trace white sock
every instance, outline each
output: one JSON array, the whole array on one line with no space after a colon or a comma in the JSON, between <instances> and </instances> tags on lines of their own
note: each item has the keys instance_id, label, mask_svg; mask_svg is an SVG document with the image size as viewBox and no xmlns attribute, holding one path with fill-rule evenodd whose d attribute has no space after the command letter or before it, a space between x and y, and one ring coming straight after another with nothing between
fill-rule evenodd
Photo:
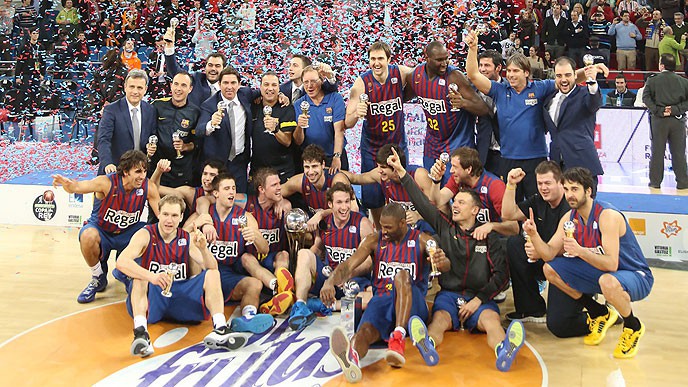
<instances>
[{"instance_id":1,"label":"white sock","mask_svg":"<svg viewBox=\"0 0 688 387\"><path fill-rule=\"evenodd\" d=\"M98 261L98 263L90 268L92 273L92 276L97 277L103 274L102 266L100 261Z\"/></svg>"},{"instance_id":2,"label":"white sock","mask_svg":"<svg viewBox=\"0 0 688 387\"><path fill-rule=\"evenodd\" d=\"M297 299L296 303L297 301L297 303L300 302L306 304L306 301L301 299Z\"/></svg>"},{"instance_id":3,"label":"white sock","mask_svg":"<svg viewBox=\"0 0 688 387\"><path fill-rule=\"evenodd\" d=\"M145 316L141 315L138 315L134 316L134 328L143 327L147 332L147 319Z\"/></svg>"},{"instance_id":4,"label":"white sock","mask_svg":"<svg viewBox=\"0 0 688 387\"><path fill-rule=\"evenodd\" d=\"M247 317L245 318L249 319L253 318L256 314L257 312L257 308L255 306L251 305L246 305L242 310L242 316Z\"/></svg>"},{"instance_id":5,"label":"white sock","mask_svg":"<svg viewBox=\"0 0 688 387\"><path fill-rule=\"evenodd\" d=\"M227 322L224 314L222 313L217 313L212 316L212 319L214 328L220 328L227 325Z\"/></svg>"},{"instance_id":6,"label":"white sock","mask_svg":"<svg viewBox=\"0 0 688 387\"><path fill-rule=\"evenodd\" d=\"M272 278L270 282L270 289L276 292L277 290L277 280L276 278Z\"/></svg>"},{"instance_id":7,"label":"white sock","mask_svg":"<svg viewBox=\"0 0 688 387\"><path fill-rule=\"evenodd\" d=\"M403 327L399 326L398 325L395 329L395 331L399 331L402 335L402 339L406 337L406 331Z\"/></svg>"}]
</instances>

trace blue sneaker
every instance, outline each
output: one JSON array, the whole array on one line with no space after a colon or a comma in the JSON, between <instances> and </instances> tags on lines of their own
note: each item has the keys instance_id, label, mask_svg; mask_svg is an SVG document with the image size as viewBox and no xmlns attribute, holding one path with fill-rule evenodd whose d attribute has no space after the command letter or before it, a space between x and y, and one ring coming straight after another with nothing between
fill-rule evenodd
<instances>
[{"instance_id":1,"label":"blue sneaker","mask_svg":"<svg viewBox=\"0 0 688 387\"><path fill-rule=\"evenodd\" d=\"M332 309L324 305L324 303L318 298L309 298L307 301L307 305L308 309L317 315L323 317L332 315L333 311Z\"/></svg>"},{"instance_id":2,"label":"blue sneaker","mask_svg":"<svg viewBox=\"0 0 688 387\"><path fill-rule=\"evenodd\" d=\"M526 337L525 329L521 321L516 320L511 322L506 332L506 336L503 342L498 345L495 349L497 357L496 366L500 371L505 372L509 370L519 350L523 345L525 341L525 335Z\"/></svg>"},{"instance_id":3,"label":"blue sneaker","mask_svg":"<svg viewBox=\"0 0 688 387\"><path fill-rule=\"evenodd\" d=\"M113 277L124 284L127 291L129 291L132 280L133 279L123 273L119 270L115 268L112 273Z\"/></svg>"},{"instance_id":4,"label":"blue sneaker","mask_svg":"<svg viewBox=\"0 0 688 387\"><path fill-rule=\"evenodd\" d=\"M237 317L232 319L230 327L230 331L235 332L251 332L257 334L261 334L267 331L273 327L275 322L274 317L268 314L256 314L250 319L245 316Z\"/></svg>"},{"instance_id":5,"label":"blue sneaker","mask_svg":"<svg viewBox=\"0 0 688 387\"><path fill-rule=\"evenodd\" d=\"M419 351L428 366L433 366L437 364L439 360L439 356L436 350L434 341L429 337L426 326L420 317L414 315L410 317L408 324L408 331L413 344Z\"/></svg>"},{"instance_id":6,"label":"blue sneaker","mask_svg":"<svg viewBox=\"0 0 688 387\"><path fill-rule=\"evenodd\" d=\"M289 319L288 320L289 326L292 330L296 331L300 331L304 329L315 321L316 317L315 313L309 309L306 303L302 302L296 302L292 307Z\"/></svg>"},{"instance_id":7,"label":"blue sneaker","mask_svg":"<svg viewBox=\"0 0 688 387\"><path fill-rule=\"evenodd\" d=\"M101 292L105 290L107 286L108 282L106 273L104 273L99 276L93 276L90 282L85 289L81 292L77 298L78 303L89 303L95 300L95 296L97 292Z\"/></svg>"}]
</instances>

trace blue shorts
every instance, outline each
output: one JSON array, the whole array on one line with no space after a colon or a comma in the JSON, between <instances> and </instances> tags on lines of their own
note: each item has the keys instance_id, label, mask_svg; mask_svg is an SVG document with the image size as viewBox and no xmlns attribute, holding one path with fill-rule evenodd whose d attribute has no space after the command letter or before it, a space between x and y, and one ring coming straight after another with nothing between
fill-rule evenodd
<instances>
[{"instance_id":1,"label":"blue shorts","mask_svg":"<svg viewBox=\"0 0 688 387\"><path fill-rule=\"evenodd\" d=\"M248 276L235 271L233 267L222 264L218 264L219 271L221 280L222 291L225 305L231 303L230 299L233 291L239 283L242 280Z\"/></svg>"},{"instance_id":2,"label":"blue shorts","mask_svg":"<svg viewBox=\"0 0 688 387\"><path fill-rule=\"evenodd\" d=\"M436 159L431 157L428 157L424 155L423 158L423 165L425 169L429 172L436 161ZM451 167L450 169L451 165L449 162L446 166L445 174L442 177L440 187L443 187L451 176L451 171L450 173Z\"/></svg>"},{"instance_id":3,"label":"blue shorts","mask_svg":"<svg viewBox=\"0 0 688 387\"><path fill-rule=\"evenodd\" d=\"M160 321L166 319L183 322L193 322L206 320L211 315L206 307L203 288L206 271L204 270L198 275L187 280L173 282L171 289L172 297L164 297L161 293L162 289L158 286L149 283L148 288L148 322L152 324ZM127 295L126 304L128 312L133 318L131 305L130 294Z\"/></svg>"},{"instance_id":4,"label":"blue shorts","mask_svg":"<svg viewBox=\"0 0 688 387\"><path fill-rule=\"evenodd\" d=\"M567 284L574 289L582 293L589 294L593 294L602 293L599 283L599 278L604 274L609 274L615 277L629 295L632 301L636 301L644 299L649 294L654 282L653 274L649 271L637 271L619 270L615 272L605 272L596 268L579 258L557 257L548 263Z\"/></svg>"},{"instance_id":5,"label":"blue shorts","mask_svg":"<svg viewBox=\"0 0 688 387\"><path fill-rule=\"evenodd\" d=\"M257 259L259 264L270 272L274 272L275 268L274 266L274 262L277 252L270 252L266 255L257 253L248 253ZM235 272L241 274L245 275L249 275L248 271L244 268L241 259L237 259L237 260L232 266ZM265 257L262 260L261 257Z\"/></svg>"},{"instance_id":6,"label":"blue shorts","mask_svg":"<svg viewBox=\"0 0 688 387\"><path fill-rule=\"evenodd\" d=\"M316 257L316 273L309 291L309 294L319 297L320 296L320 292L327 278L322 272L322 270L325 266L322 260ZM354 277L349 280L351 281L355 281L359 286L361 292L372 285L370 277ZM341 299L344 295L343 290L339 287L335 287L336 292L335 299Z\"/></svg>"},{"instance_id":7,"label":"blue shorts","mask_svg":"<svg viewBox=\"0 0 688 387\"><path fill-rule=\"evenodd\" d=\"M364 207L369 209L380 208L384 206L385 202L385 198L380 184L365 184L361 186L361 202ZM361 147L361 173L368 172L378 167L374 156L372 158L365 152L363 147Z\"/></svg>"},{"instance_id":8,"label":"blue shorts","mask_svg":"<svg viewBox=\"0 0 688 387\"><path fill-rule=\"evenodd\" d=\"M145 222L139 222L129 227L125 230L118 234L116 234L104 231L96 224L89 221L83 226L79 232L79 240L84 231L90 228L95 228L98 232L100 236L100 246L101 254L99 259L106 262L112 250L117 251L117 255L126 248L134 234L146 224Z\"/></svg>"},{"instance_id":9,"label":"blue shorts","mask_svg":"<svg viewBox=\"0 0 688 387\"><path fill-rule=\"evenodd\" d=\"M461 327L459 316L459 309L457 305L457 298L462 297L466 302L470 301L473 297L462 295L460 293L442 290L436 295L433 306L432 312L433 316L437 311L446 311L452 317L452 330L459 330ZM479 308L464 322L464 328L468 330L472 333L478 333L477 327L480 314L486 310L493 310L499 315L500 311L497 305L494 301L490 300L489 302L481 304Z\"/></svg>"},{"instance_id":10,"label":"blue shorts","mask_svg":"<svg viewBox=\"0 0 688 387\"><path fill-rule=\"evenodd\" d=\"M368 303L359 323L357 330L365 323L371 323L378 331L382 339L387 340L396 326L395 301L396 292L394 286L390 294L378 296L374 295ZM419 288L412 285L412 304L410 316L416 315L420 317L424 322L428 322L428 310L425 298L425 293Z\"/></svg>"}]
</instances>

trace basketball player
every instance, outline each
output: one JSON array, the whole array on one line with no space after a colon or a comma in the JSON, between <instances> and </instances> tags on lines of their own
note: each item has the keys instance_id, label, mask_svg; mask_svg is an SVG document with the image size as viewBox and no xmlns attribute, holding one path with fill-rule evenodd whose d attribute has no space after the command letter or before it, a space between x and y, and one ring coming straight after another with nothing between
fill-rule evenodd
<instances>
[{"instance_id":1,"label":"basketball player","mask_svg":"<svg viewBox=\"0 0 688 387\"><path fill-rule=\"evenodd\" d=\"M586 168L575 167L563 172L564 195L571 208L560 220L558 229L549 242L544 242L538 233L531 208L529 219L524 222L523 228L528 234L538 255L547 263L542 267L547 280L586 308L589 316L588 321L591 331L584 339L585 345L598 345L604 338L608 329L615 323L619 315L623 316L624 328L613 354L615 358L630 358L636 355L640 338L644 335L645 327L633 313L630 302L646 298L654 284L654 278L635 236L623 214L610 204L592 198L593 180L591 173ZM601 293L613 309L595 301L591 295ZM564 229L566 222L571 222L573 237L566 236Z\"/></svg>"},{"instance_id":2,"label":"basketball player","mask_svg":"<svg viewBox=\"0 0 688 387\"><path fill-rule=\"evenodd\" d=\"M94 193L95 197L92 215L79 233L79 241L82 254L91 271L92 279L85 289L80 293L77 299L78 303L89 303L95 300L96 293L104 291L107 285L107 260L113 249L119 254L127 245L132 237L145 223L139 221L147 200L157 216L159 197L157 188L154 184L150 185L146 175L146 170L148 163L146 155L138 150L129 150L122 155L115 174L102 175L88 181L78 181L64 177L58 174L52 176L54 188L61 184L66 192L79 194Z\"/></svg>"},{"instance_id":3,"label":"basketball player","mask_svg":"<svg viewBox=\"0 0 688 387\"><path fill-rule=\"evenodd\" d=\"M350 91L350 98L347 106L345 122L346 128L353 128L359 120L364 118L360 145L361 159L361 172L367 172L376 168L375 158L378 150L386 143L399 145L406 152L406 139L404 125L403 100L403 90L407 77L413 71L409 67L389 64L391 57L391 49L386 43L379 41L372 44L368 51L370 69L357 78ZM362 205L371 210L376 228L380 228L379 219L381 209L384 204L384 196L379 186L375 185L362 186ZM368 97L368 101L360 101L362 93Z\"/></svg>"},{"instance_id":4,"label":"basketball player","mask_svg":"<svg viewBox=\"0 0 688 387\"><path fill-rule=\"evenodd\" d=\"M488 113L488 106L477 94L468 80L457 68L449 65L449 56L444 44L438 41L433 41L425 47L426 62L418 65L414 70L407 82L411 86L406 90L417 96L425 114L427 123L424 145L423 166L429 171L442 152L449 153L453 150L463 146L475 148L475 128L476 116L481 116ZM445 184L450 175L448 169L442 179ZM450 85L457 86L456 92L451 89Z\"/></svg>"},{"instance_id":5,"label":"basketball player","mask_svg":"<svg viewBox=\"0 0 688 387\"><path fill-rule=\"evenodd\" d=\"M362 239L373 232L372 223L358 212L352 212L351 204L355 201L354 191L349 186L342 183L335 183L327 192L327 203L332 213L324 218L325 227L320 230L319 235L310 249L301 249L298 254L295 276L296 301L290 313L289 324L293 330L302 330L313 322L316 317L315 312L327 313L341 308L336 305L332 308L328 308L318 299L308 300L308 294L319 296L328 277L326 266L333 270L341 263L347 260L356 250ZM364 306L372 296L370 277L371 266L368 259L365 263L354 269L353 279L364 292L360 293ZM340 299L344 294L338 287L335 298ZM320 257L325 256L325 263Z\"/></svg>"},{"instance_id":6,"label":"basketball player","mask_svg":"<svg viewBox=\"0 0 688 387\"><path fill-rule=\"evenodd\" d=\"M127 299L127 310L134 320L134 339L131 345L131 354L146 357L154 352L147 329L148 322L155 323L163 319L188 322L205 320L212 315L214 329L204 340L204 344L210 349L237 349L246 342L246 336L231 331L225 318L220 277L216 261L208 249L205 237L199 230L192 235L179 227L185 207L184 200L172 194L161 199L157 224L147 225L135 234L117 262L117 269L133 279ZM263 333L273 326L272 316L255 317L255 322L261 325L254 327L257 333ZM194 264L204 269L197 274ZM173 262L178 269L174 272L170 272ZM138 257L142 257L140 265L134 260ZM162 291L172 293L167 296Z\"/></svg>"},{"instance_id":7,"label":"basketball player","mask_svg":"<svg viewBox=\"0 0 688 387\"><path fill-rule=\"evenodd\" d=\"M359 382L362 376L358 358L364 358L371 344L383 338L390 337L385 359L392 367L402 367L405 362L405 328L411 315L417 315L427 321L428 313L425 297L427 291L429 266L424 262L427 258L426 243L431 237L407 226L405 219L405 211L399 203L391 203L384 207L380 217L381 229L377 233L373 233L366 237L352 256L337 267L323 287L321 298L326 305L331 305L335 300L334 286L340 286L352 276L353 269L357 267L370 255L373 260L373 296L363 314L357 331L349 341L343 328L337 326L330 337L330 349L340 365L348 382ZM450 262L443 256L434 255L432 259L441 271L449 271Z\"/></svg>"}]
</instances>

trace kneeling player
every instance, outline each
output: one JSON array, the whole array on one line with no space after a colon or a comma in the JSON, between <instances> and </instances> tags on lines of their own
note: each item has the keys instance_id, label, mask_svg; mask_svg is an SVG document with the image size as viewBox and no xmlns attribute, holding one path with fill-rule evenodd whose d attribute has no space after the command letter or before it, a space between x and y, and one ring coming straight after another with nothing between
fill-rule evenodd
<instances>
[{"instance_id":1,"label":"kneeling player","mask_svg":"<svg viewBox=\"0 0 688 387\"><path fill-rule=\"evenodd\" d=\"M353 254L363 238L373 232L372 223L359 213L351 211L351 205L355 198L353 190L349 186L342 183L336 183L327 191L326 200L332 213L323 220L325 226L320 231L313 246L309 249L303 249L299 251L295 276L296 296L297 300L292 308L289 320L290 327L295 330L300 330L311 324L316 319L315 312L326 313L339 309L336 304L333 308L328 308L317 298L308 301L308 294L319 295L331 271ZM353 270L353 280L357 282L360 288L365 291L362 295L364 306L372 296L370 284L370 259L366 259L364 263ZM339 299L344 295L338 287L336 298ZM320 258L323 254L327 258L325 263Z\"/></svg>"},{"instance_id":2,"label":"kneeling player","mask_svg":"<svg viewBox=\"0 0 688 387\"><path fill-rule=\"evenodd\" d=\"M216 261L208 249L205 236L197 231L193 236L179 227L185 207L183 199L170 195L160 200L159 223L146 226L135 234L117 262L117 269L134 279L127 300L127 309L134 319L134 339L131 346L131 354L146 357L154 352L147 329L147 322L155 323L163 319L188 322L205 320L212 315L214 329L204 340L205 345L212 349L235 349L241 347L247 339L243 334L231 332L225 317L219 273ZM192 262L206 269L192 277ZM168 272L173 262L178 268L173 279ZM163 288L172 293L169 297L162 295ZM141 267L133 260L141 256Z\"/></svg>"},{"instance_id":3,"label":"kneeling player","mask_svg":"<svg viewBox=\"0 0 688 387\"><path fill-rule=\"evenodd\" d=\"M427 290L429 265L425 265L426 243L431 237L407 226L405 209L398 203L391 203L384 207L380 217L381 230L366 237L353 255L337 267L321 292L322 301L326 304L332 304L335 299L335 291L333 285L340 285L351 277L353 268L357 267L370 255L373 259L373 296L362 316L359 327L350 342L343 329L339 327L334 330L330 339L330 349L342 368L348 382L358 382L362 376L359 364L359 356L364 358L371 344L383 338L389 337L388 349L386 353L386 360L392 367L402 367L405 362L404 354L405 346L406 326L411 315L417 315L427 320L428 312L425 297ZM449 270L450 264L446 258L434 255L433 260L442 272Z\"/></svg>"}]
</instances>

